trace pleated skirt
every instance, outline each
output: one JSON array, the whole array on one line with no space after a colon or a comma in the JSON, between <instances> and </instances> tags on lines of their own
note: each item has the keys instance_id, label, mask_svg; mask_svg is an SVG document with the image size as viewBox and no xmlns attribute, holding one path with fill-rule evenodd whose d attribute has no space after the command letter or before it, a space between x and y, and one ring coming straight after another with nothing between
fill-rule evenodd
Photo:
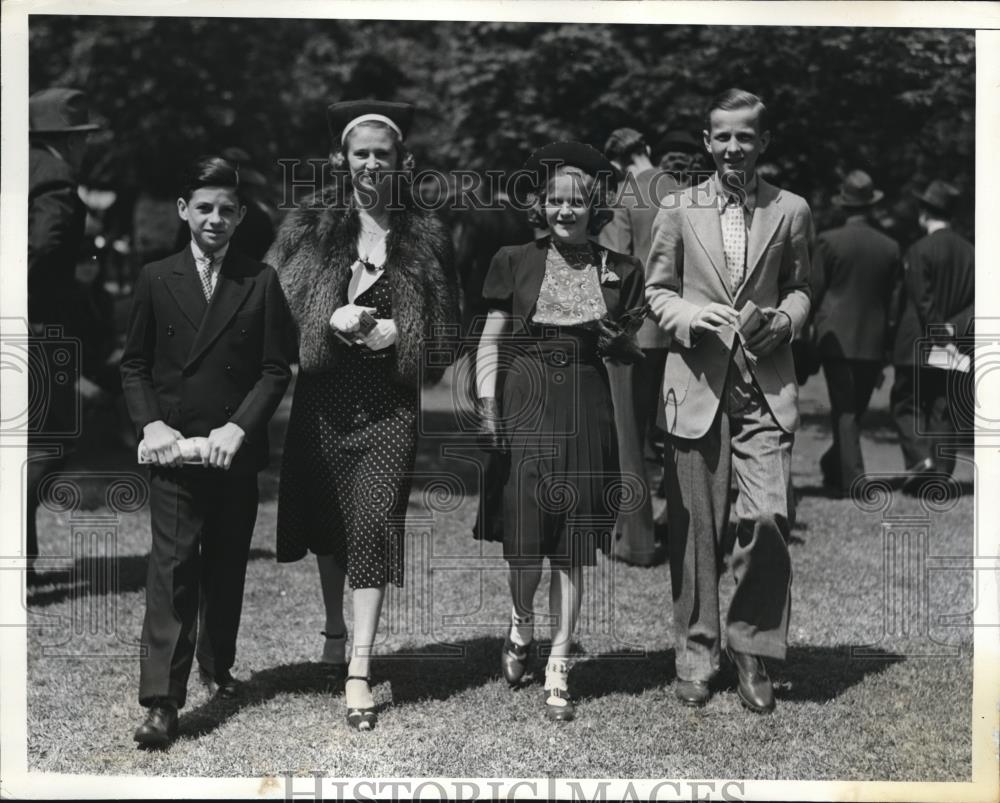
<instances>
[{"instance_id":1,"label":"pleated skirt","mask_svg":"<svg viewBox=\"0 0 1000 803\"><path fill-rule=\"evenodd\" d=\"M502 495L504 557L511 563L534 563L546 556L554 566L595 565L598 550L608 550L622 490L613 409L607 373L590 333L569 334L563 329L559 336L514 349L506 368L502 398L502 413L511 442L509 469Z\"/></svg>"}]
</instances>

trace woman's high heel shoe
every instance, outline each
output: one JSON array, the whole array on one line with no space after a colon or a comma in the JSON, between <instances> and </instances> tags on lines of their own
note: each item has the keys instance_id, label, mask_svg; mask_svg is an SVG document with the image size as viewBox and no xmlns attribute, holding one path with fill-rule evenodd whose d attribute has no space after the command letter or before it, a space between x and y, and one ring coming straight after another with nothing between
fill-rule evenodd
<instances>
[{"instance_id":1,"label":"woman's high heel shoe","mask_svg":"<svg viewBox=\"0 0 1000 803\"><path fill-rule=\"evenodd\" d=\"M573 700L568 691L568 666L564 663L550 661L546 668L545 693L545 706L546 716L549 720L566 722L571 721L575 718L576 707Z\"/></svg>"},{"instance_id":2,"label":"woman's high heel shoe","mask_svg":"<svg viewBox=\"0 0 1000 803\"><path fill-rule=\"evenodd\" d=\"M368 731L374 728L377 718L376 712L378 708L375 706L360 708L348 706L346 718L349 725L356 730L363 731ZM370 677L366 676L359 676L349 675L346 680L347 682L354 681L363 681L369 688L370 695Z\"/></svg>"},{"instance_id":3,"label":"woman's high heel shoe","mask_svg":"<svg viewBox=\"0 0 1000 803\"><path fill-rule=\"evenodd\" d=\"M501 668L503 676L510 686L520 685L525 673L533 641L526 645L519 645L513 642L509 634L504 643L501 655Z\"/></svg>"},{"instance_id":4,"label":"woman's high heel shoe","mask_svg":"<svg viewBox=\"0 0 1000 803\"><path fill-rule=\"evenodd\" d=\"M338 685L342 685L348 674L348 665L346 661L346 651L347 633L333 635L324 630L319 632L326 638L320 662L329 667L332 678Z\"/></svg>"}]
</instances>

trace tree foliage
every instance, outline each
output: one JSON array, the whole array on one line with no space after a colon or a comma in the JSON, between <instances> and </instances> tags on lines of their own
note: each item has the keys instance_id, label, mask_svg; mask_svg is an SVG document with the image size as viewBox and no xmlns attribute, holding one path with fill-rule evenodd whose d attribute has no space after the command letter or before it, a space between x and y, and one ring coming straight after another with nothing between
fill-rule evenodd
<instances>
[{"instance_id":1,"label":"tree foliage","mask_svg":"<svg viewBox=\"0 0 1000 803\"><path fill-rule=\"evenodd\" d=\"M701 26L193 18L32 16L31 21L31 90L58 84L83 88L110 126L104 144L120 180L159 193L173 193L179 168L197 154L237 143L252 152L274 183L281 179L276 160L324 157L329 149L324 107L336 99L374 96L414 102L421 111L410 143L424 167L509 170L520 166L533 148L558 138L577 138L600 147L612 129L628 124L645 132L652 143L669 128L701 132L704 104L719 90L737 84L764 96L771 114L773 143L767 155L784 184L823 207L844 172L856 166L868 170L890 197L901 197L935 177L954 181L972 197L974 175L975 39L969 30Z\"/></svg>"}]
</instances>

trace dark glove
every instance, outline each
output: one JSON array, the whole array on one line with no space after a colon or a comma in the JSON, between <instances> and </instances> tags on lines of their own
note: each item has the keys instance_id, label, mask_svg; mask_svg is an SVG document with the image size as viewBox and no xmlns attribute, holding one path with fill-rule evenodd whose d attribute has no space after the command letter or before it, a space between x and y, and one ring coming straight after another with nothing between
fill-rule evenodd
<instances>
[{"instance_id":1,"label":"dark glove","mask_svg":"<svg viewBox=\"0 0 1000 803\"><path fill-rule=\"evenodd\" d=\"M634 364L642 361L646 358L634 337L650 309L649 304L626 311L616 322L606 317L596 321L596 327L598 334L598 352L600 356L625 364Z\"/></svg>"},{"instance_id":2,"label":"dark glove","mask_svg":"<svg viewBox=\"0 0 1000 803\"><path fill-rule=\"evenodd\" d=\"M480 398L478 406L479 426L477 436L477 441L479 448L486 452L492 452L504 454L508 451L508 445L502 429L499 406L496 398L492 397Z\"/></svg>"}]
</instances>

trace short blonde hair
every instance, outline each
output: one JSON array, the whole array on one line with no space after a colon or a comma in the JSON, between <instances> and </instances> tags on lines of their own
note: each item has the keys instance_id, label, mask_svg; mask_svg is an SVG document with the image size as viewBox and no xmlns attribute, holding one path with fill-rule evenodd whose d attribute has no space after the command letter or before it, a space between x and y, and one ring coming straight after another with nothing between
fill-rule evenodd
<instances>
[{"instance_id":1,"label":"short blonde hair","mask_svg":"<svg viewBox=\"0 0 1000 803\"><path fill-rule=\"evenodd\" d=\"M547 229L548 225L543 208L553 180L562 175L578 176L582 179L589 201L590 216L588 220L587 229L589 234L596 235L614 217L610 204L611 191L607 181L597 181L593 175L574 165L562 164L554 168L548 175L548 179L543 186L536 186L533 203L527 213L529 222L534 228Z\"/></svg>"}]
</instances>

